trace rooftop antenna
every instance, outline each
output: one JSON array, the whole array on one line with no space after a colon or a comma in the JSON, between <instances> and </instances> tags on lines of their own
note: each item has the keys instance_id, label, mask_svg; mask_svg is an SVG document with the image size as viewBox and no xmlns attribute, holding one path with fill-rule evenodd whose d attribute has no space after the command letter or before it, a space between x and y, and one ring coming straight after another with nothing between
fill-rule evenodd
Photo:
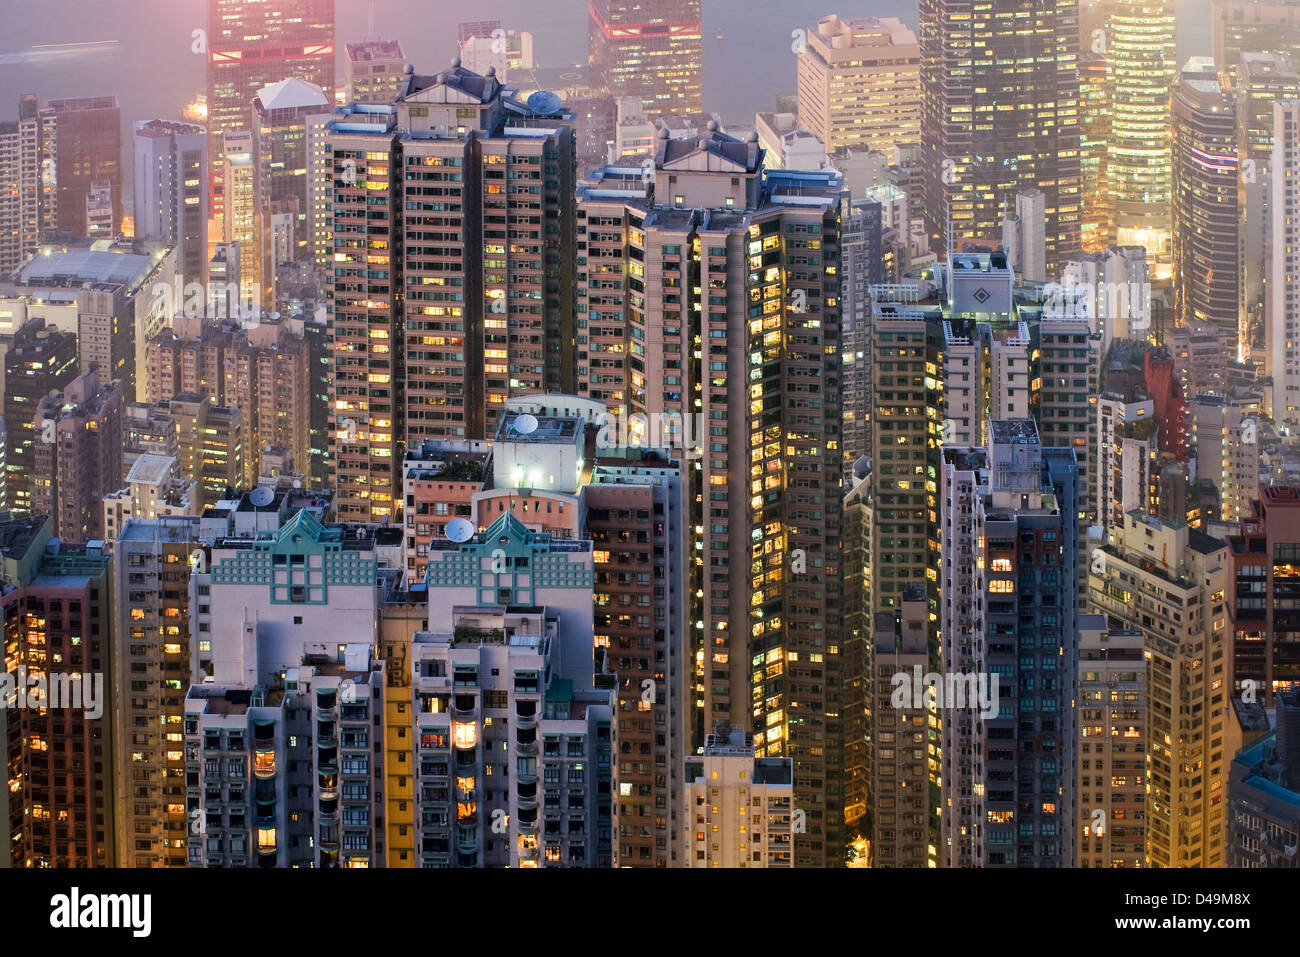
<instances>
[{"instance_id":1,"label":"rooftop antenna","mask_svg":"<svg viewBox=\"0 0 1300 957\"><path fill-rule=\"evenodd\" d=\"M369 15L368 36L375 36L375 0L369 0L368 11Z\"/></svg>"}]
</instances>

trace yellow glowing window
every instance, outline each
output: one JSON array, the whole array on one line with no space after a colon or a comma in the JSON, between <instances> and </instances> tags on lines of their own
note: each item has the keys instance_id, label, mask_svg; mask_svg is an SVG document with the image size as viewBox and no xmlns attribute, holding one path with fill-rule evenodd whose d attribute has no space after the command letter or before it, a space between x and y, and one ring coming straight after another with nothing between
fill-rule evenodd
<instances>
[{"instance_id":1,"label":"yellow glowing window","mask_svg":"<svg viewBox=\"0 0 1300 957\"><path fill-rule=\"evenodd\" d=\"M1011 580L1005 579L996 579L989 582L989 593L1002 594L1014 593L1014 584Z\"/></svg>"},{"instance_id":2,"label":"yellow glowing window","mask_svg":"<svg viewBox=\"0 0 1300 957\"><path fill-rule=\"evenodd\" d=\"M1006 572L1012 571L1012 564L1010 559L1002 558L992 559L991 566L991 570Z\"/></svg>"},{"instance_id":3,"label":"yellow glowing window","mask_svg":"<svg viewBox=\"0 0 1300 957\"><path fill-rule=\"evenodd\" d=\"M457 723L453 725L453 738L455 746L458 748L466 749L475 747L477 740L477 728L475 724L471 723Z\"/></svg>"}]
</instances>

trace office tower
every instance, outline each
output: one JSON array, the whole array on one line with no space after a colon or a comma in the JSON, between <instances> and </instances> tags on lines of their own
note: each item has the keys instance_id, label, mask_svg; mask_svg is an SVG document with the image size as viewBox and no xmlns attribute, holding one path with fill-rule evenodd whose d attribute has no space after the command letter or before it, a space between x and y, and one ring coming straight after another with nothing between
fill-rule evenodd
<instances>
[{"instance_id":1,"label":"office tower","mask_svg":"<svg viewBox=\"0 0 1300 957\"><path fill-rule=\"evenodd\" d=\"M1078 585L1077 465L1072 449L1042 448L1032 418L990 421L988 449L945 449L945 506L958 512L943 524L955 547L950 564L945 553L942 588L944 623L952 622L954 633L945 632L943 673L963 676L965 694L956 699L951 678L943 692L945 766L943 804L956 820L946 824L945 840L964 847L944 849L948 863L960 862L967 852L974 867L1064 867L1074 863L1077 818L1075 750L1077 742ZM971 791L965 791L963 770L951 771L969 762ZM987 687L979 689L978 675L989 675ZM958 561L964 553L975 557L971 564Z\"/></svg>"},{"instance_id":2,"label":"office tower","mask_svg":"<svg viewBox=\"0 0 1300 957\"><path fill-rule=\"evenodd\" d=\"M1179 326L1204 321L1239 334L1231 340L1234 353L1241 355L1237 344L1249 335L1241 326L1239 223L1239 170L1236 111L1233 96L1221 87L1214 62L1204 57L1192 57L1179 74L1172 88L1173 245L1175 321Z\"/></svg>"},{"instance_id":3,"label":"office tower","mask_svg":"<svg viewBox=\"0 0 1300 957\"><path fill-rule=\"evenodd\" d=\"M589 67L588 84L593 93L615 97L638 96L650 117L702 111L702 35L701 0L662 0L652 4L634 0L595 0L588 10Z\"/></svg>"},{"instance_id":4,"label":"office tower","mask_svg":"<svg viewBox=\"0 0 1300 957\"><path fill-rule=\"evenodd\" d=\"M846 488L851 488L854 464L871 450L871 300L869 287L886 282L883 242L882 204L872 198L842 202L841 308L843 333L842 365L843 457Z\"/></svg>"},{"instance_id":5,"label":"office tower","mask_svg":"<svg viewBox=\"0 0 1300 957\"><path fill-rule=\"evenodd\" d=\"M1063 0L1041 3L1024 0L973 7L958 0L923 0L919 7L923 98L922 137L925 178L925 219L932 246L942 249L949 234L959 251L965 241L996 243L999 239L1004 200L1021 189L1038 188L1044 192L1046 265L1054 273L1080 245L1080 150L1077 4ZM1032 69L1013 67L1012 63L1033 63Z\"/></svg>"},{"instance_id":6,"label":"office tower","mask_svg":"<svg viewBox=\"0 0 1300 957\"><path fill-rule=\"evenodd\" d=\"M1277 101L1273 104L1274 139L1270 173L1271 185L1269 202L1271 248L1266 271L1266 290L1264 373L1272 379L1272 417L1284 434L1289 434L1300 425L1300 303L1288 293L1289 277L1295 276L1300 268L1300 218L1287 214L1287 205L1300 185L1300 98Z\"/></svg>"},{"instance_id":7,"label":"office tower","mask_svg":"<svg viewBox=\"0 0 1300 957\"><path fill-rule=\"evenodd\" d=\"M1214 518L1235 524L1250 515L1252 500L1258 496L1262 446L1259 435L1260 419L1257 403L1232 399L1211 393L1197 395L1189 405L1195 438L1195 478L1213 483L1220 496L1219 509Z\"/></svg>"},{"instance_id":8,"label":"office tower","mask_svg":"<svg viewBox=\"0 0 1300 957\"><path fill-rule=\"evenodd\" d=\"M322 229L327 210L316 208L313 188L311 144L323 138L319 132L332 116L331 98L320 87L296 78L289 78L262 88L252 103L252 124L258 179L256 187L260 251L263 264L263 295L268 297L275 286L277 265L316 257L316 238ZM276 217L287 217L288 235L282 236L273 226Z\"/></svg>"},{"instance_id":9,"label":"office tower","mask_svg":"<svg viewBox=\"0 0 1300 957\"><path fill-rule=\"evenodd\" d=\"M900 603L893 610L877 613L873 630L869 677L871 698L871 806L873 811L872 856L875 867L927 867L929 772L927 756L929 709L924 693L912 695L910 683L899 684L898 675L911 681L929 671L928 630L928 609L924 585L905 585ZM902 696L895 692L907 688Z\"/></svg>"},{"instance_id":10,"label":"office tower","mask_svg":"<svg viewBox=\"0 0 1300 957\"><path fill-rule=\"evenodd\" d=\"M207 505L220 499L228 489L238 488L245 482L246 472L245 459L253 454L246 445L247 421L239 408L215 405L207 396L197 393L178 393L166 404L175 423L179 449L179 460L182 474L198 482L200 499Z\"/></svg>"},{"instance_id":11,"label":"office tower","mask_svg":"<svg viewBox=\"0 0 1300 957\"><path fill-rule=\"evenodd\" d=\"M77 376L76 335L48 328L43 320L37 319L22 327L5 357L6 370L4 404L6 431L7 507L13 511L31 514L34 506L36 445L43 440L45 433L36 429L39 403L51 392L64 390Z\"/></svg>"},{"instance_id":12,"label":"office tower","mask_svg":"<svg viewBox=\"0 0 1300 957\"><path fill-rule=\"evenodd\" d=\"M66 307L68 322L58 321L60 328L76 332L80 373L96 365L105 379L121 380L127 402L142 397L147 341L164 328L173 313L173 304L184 297L177 285L177 249L150 241L123 240L111 243L82 239L47 247L9 277L0 278L0 295L19 299L29 304L37 303L48 315L56 303Z\"/></svg>"},{"instance_id":13,"label":"office tower","mask_svg":"<svg viewBox=\"0 0 1300 957\"><path fill-rule=\"evenodd\" d=\"M145 453L137 456L121 485L103 497L101 508L104 540L111 545L131 520L152 520L167 516L195 516L199 514L200 506L197 482L180 475L177 457Z\"/></svg>"},{"instance_id":14,"label":"office tower","mask_svg":"<svg viewBox=\"0 0 1300 957\"><path fill-rule=\"evenodd\" d=\"M1046 218L1045 195L1039 188L1016 191L1014 198L1014 210L1008 208L1003 221L1002 246L1007 253L1009 264L1021 281L1042 283L1047 281L1045 260L1046 248Z\"/></svg>"},{"instance_id":15,"label":"office tower","mask_svg":"<svg viewBox=\"0 0 1300 957\"><path fill-rule=\"evenodd\" d=\"M177 270L185 282L207 282L209 208L207 130L197 125L158 119L136 122L134 129L134 224L136 237L158 241L177 250Z\"/></svg>"},{"instance_id":16,"label":"office tower","mask_svg":"<svg viewBox=\"0 0 1300 957\"><path fill-rule=\"evenodd\" d=\"M1089 594L1092 609L1107 616L1109 627L1142 631L1147 665L1148 712L1146 746L1146 865L1154 867L1224 867L1227 758L1223 745L1228 703L1225 591L1229 576L1228 545L1174 520L1165 521L1133 511L1125 517L1125 526L1114 529L1108 543L1094 549L1090 563Z\"/></svg>"},{"instance_id":17,"label":"office tower","mask_svg":"<svg viewBox=\"0 0 1300 957\"><path fill-rule=\"evenodd\" d=\"M1172 120L1170 93L1176 70L1174 7L1172 0L1112 0L1106 26L1106 47L1111 81L1110 100L1111 124L1107 162L1107 183L1110 190L1115 229L1114 242L1121 246L1144 246L1152 263L1168 263L1171 222L1172 178L1170 140Z\"/></svg>"},{"instance_id":18,"label":"office tower","mask_svg":"<svg viewBox=\"0 0 1300 957\"><path fill-rule=\"evenodd\" d=\"M113 622L113 639L116 651L112 681L122 692L114 713L113 767L117 792L117 860L124 867L184 867L191 820L187 814L183 727L185 694L190 682L190 656L192 649L189 578L195 566L192 554L200 548L198 517L132 518L113 535L113 590L117 600Z\"/></svg>"},{"instance_id":19,"label":"office tower","mask_svg":"<svg viewBox=\"0 0 1300 957\"><path fill-rule=\"evenodd\" d=\"M429 438L480 438L493 434L508 396L547 391L574 392L571 352L575 245L573 241L574 137L559 107L545 101L531 108L505 98L499 82L455 67L433 76L409 75L405 92L394 107L353 105L329 126L334 169L333 228L336 246L331 333L335 346L333 361L334 470L339 516L391 517L402 446ZM510 220L510 241L492 220ZM390 176L393 170L415 167L403 177ZM373 269L376 259L392 265L390 270ZM363 240L358 223L371 223Z\"/></svg>"},{"instance_id":20,"label":"office tower","mask_svg":"<svg viewBox=\"0 0 1300 957\"><path fill-rule=\"evenodd\" d=\"M532 33L504 29L500 20L460 23L458 33L459 55L465 68L481 75L486 75L489 68L495 68L495 75L504 83L510 82L510 74L514 70L517 84L523 80L523 73L534 68L533 46L534 40Z\"/></svg>"},{"instance_id":21,"label":"office tower","mask_svg":"<svg viewBox=\"0 0 1300 957\"><path fill-rule=\"evenodd\" d=\"M239 251L239 298L241 303L251 303L258 308L263 299L265 265L261 239L263 220L259 206L258 181L258 155L254 134L246 129L227 131L221 138L222 185L219 202L222 210L222 241L226 244L236 244Z\"/></svg>"},{"instance_id":22,"label":"office tower","mask_svg":"<svg viewBox=\"0 0 1300 957\"><path fill-rule=\"evenodd\" d=\"M76 237L90 236L88 217L88 199L95 183L102 180L110 183L112 194L112 214L109 235L116 235L122 220L122 152L121 113L116 96L51 100L42 106L52 115L57 133L55 173L57 185L57 229Z\"/></svg>"},{"instance_id":23,"label":"office tower","mask_svg":"<svg viewBox=\"0 0 1300 957\"><path fill-rule=\"evenodd\" d=\"M706 737L701 756L686 761L686 784L683 803L682 866L692 868L789 868L801 839L797 803L792 786L793 768L791 758L755 757L756 749L751 733L720 723Z\"/></svg>"},{"instance_id":24,"label":"office tower","mask_svg":"<svg viewBox=\"0 0 1300 957\"><path fill-rule=\"evenodd\" d=\"M1138 868L1145 863L1144 791L1145 773L1144 749L1148 702L1142 632L1108 629L1104 615L1083 614L1079 615L1079 653L1078 832L1076 866L1092 868Z\"/></svg>"},{"instance_id":25,"label":"office tower","mask_svg":"<svg viewBox=\"0 0 1300 957\"><path fill-rule=\"evenodd\" d=\"M820 139L828 153L846 147L868 150L887 150L896 145L921 142L921 51L915 34L897 18L842 18L833 14L822 18L814 28L799 32L798 67L798 120Z\"/></svg>"},{"instance_id":26,"label":"office tower","mask_svg":"<svg viewBox=\"0 0 1300 957\"><path fill-rule=\"evenodd\" d=\"M839 587L838 549L840 490L840 277L811 262L840 262L842 181L838 172L764 171L755 134L743 143L710 127L699 140L676 140L660 133L651 183L627 168L605 167L584 184L579 195L579 241L586 243L586 263L579 266L578 394L601 401L617 419L658 415L691 429L699 447L679 432L671 443L678 457L700 456L689 489L699 562L692 568L690 616L698 626L689 654L697 663L692 740L697 746L716 721L753 729L757 756L794 758L797 805L807 809L808 837L795 848L797 865L840 864L842 809L829 806L838 755L826 746L828 715L838 713L838 617L830 615ZM749 586L737 587L736 570L749 568Z\"/></svg>"},{"instance_id":27,"label":"office tower","mask_svg":"<svg viewBox=\"0 0 1300 957\"><path fill-rule=\"evenodd\" d=\"M116 866L116 828L111 725L116 693L109 680L114 662L111 633L116 598L107 557L100 544L80 550L63 547L51 540L49 520L39 516L0 523L0 556L3 560L4 595L0 599L10 696L5 715L9 819L7 823L9 866L75 868Z\"/></svg>"},{"instance_id":28,"label":"office tower","mask_svg":"<svg viewBox=\"0 0 1300 957\"><path fill-rule=\"evenodd\" d=\"M1103 391L1097 404L1097 522L1104 530L1124 526L1124 516L1135 509L1153 514L1157 511L1157 468L1160 422L1155 416L1154 403L1141 388L1128 388L1121 392Z\"/></svg>"},{"instance_id":29,"label":"office tower","mask_svg":"<svg viewBox=\"0 0 1300 957\"><path fill-rule=\"evenodd\" d=\"M526 528L512 513L504 513L483 532L460 544L443 540L430 557L426 579L430 608L429 630L415 635L409 649L419 776L415 817L422 866L610 866L614 689L606 676L593 683L593 554L590 540L561 541ZM516 755L507 769L495 756L507 750ZM490 681L491 669L508 676L505 680ZM447 780L453 764L456 781Z\"/></svg>"},{"instance_id":30,"label":"office tower","mask_svg":"<svg viewBox=\"0 0 1300 957\"><path fill-rule=\"evenodd\" d=\"M1281 53L1243 53L1233 88L1237 121L1236 134L1241 174L1240 236L1241 250L1241 281L1243 303L1241 356L1252 355L1260 358L1265 341L1265 278L1272 237L1270 201L1274 136L1274 101L1300 98L1300 80L1289 56Z\"/></svg>"},{"instance_id":31,"label":"office tower","mask_svg":"<svg viewBox=\"0 0 1300 957\"><path fill-rule=\"evenodd\" d=\"M204 775L204 787L188 791L187 811L201 826L190 828L188 854L190 866L383 866L384 844L375 823L384 776L383 753L371 747L383 738L382 715L375 712L383 683L383 662L373 657L378 605L376 539L373 530L326 526L302 509L261 540L223 538L213 543L208 557L190 576L191 632L200 642L192 657L191 685L185 701L186 771L193 776Z\"/></svg>"},{"instance_id":32,"label":"office tower","mask_svg":"<svg viewBox=\"0 0 1300 957\"><path fill-rule=\"evenodd\" d=\"M1228 866L1234 868L1294 868L1300 865L1300 760L1297 737L1300 732L1300 702L1295 691L1287 691L1277 697L1275 730L1237 753L1231 762L1228 790Z\"/></svg>"},{"instance_id":33,"label":"office tower","mask_svg":"<svg viewBox=\"0 0 1300 957\"><path fill-rule=\"evenodd\" d=\"M1293 592L1300 591L1300 489L1290 485L1259 486L1250 511L1241 517L1238 533L1228 536L1231 582L1235 587L1227 606L1231 635L1232 696L1240 696L1249 688L1258 702L1267 706L1276 702L1279 692L1295 688L1300 681L1300 657L1291 638L1298 629L1295 612L1288 607Z\"/></svg>"},{"instance_id":34,"label":"office tower","mask_svg":"<svg viewBox=\"0 0 1300 957\"><path fill-rule=\"evenodd\" d=\"M394 38L368 38L362 41L345 43L346 59L343 89L345 102L392 103L404 87L406 61L400 41Z\"/></svg>"},{"instance_id":35,"label":"office tower","mask_svg":"<svg viewBox=\"0 0 1300 957\"><path fill-rule=\"evenodd\" d=\"M335 89L335 0L289 0L275 4L254 4L239 0L206 0L207 93L209 152L212 162L213 214L220 219L225 212L220 200L225 157L222 139L227 132L248 129L250 104L260 89L293 76L331 92Z\"/></svg>"},{"instance_id":36,"label":"office tower","mask_svg":"<svg viewBox=\"0 0 1300 957\"><path fill-rule=\"evenodd\" d=\"M66 541L80 543L103 540L103 497L119 488L122 474L122 433L123 401L121 383L102 381L93 367L58 391L50 392L39 401L33 426L37 437L33 449L32 488L32 513L52 516L52 534Z\"/></svg>"},{"instance_id":37,"label":"office tower","mask_svg":"<svg viewBox=\"0 0 1300 957\"><path fill-rule=\"evenodd\" d=\"M245 445L243 483L254 484L262 452L272 445L285 448L296 466L308 466L311 460L309 355L302 319L266 320L248 329L231 320L208 320L195 316L177 316L171 330L160 333L148 344L148 396L152 402L187 393L203 395L216 405L237 408L243 413Z\"/></svg>"},{"instance_id":38,"label":"office tower","mask_svg":"<svg viewBox=\"0 0 1300 957\"><path fill-rule=\"evenodd\" d=\"M1277 0L1211 0L1211 54L1215 64L1222 64L1234 83L1244 53L1279 53L1291 55L1300 47L1300 11L1293 4Z\"/></svg>"},{"instance_id":39,"label":"office tower","mask_svg":"<svg viewBox=\"0 0 1300 957\"><path fill-rule=\"evenodd\" d=\"M39 105L35 94L23 94L19 101L17 121L0 123L0 204L0 276L6 276L35 253L39 241L50 231L57 228L58 194L56 168L56 119L52 111Z\"/></svg>"},{"instance_id":40,"label":"office tower","mask_svg":"<svg viewBox=\"0 0 1300 957\"><path fill-rule=\"evenodd\" d=\"M1098 251L1112 244L1114 235L1113 215L1109 193L1108 151L1111 132L1111 111L1109 66L1106 54L1093 51L1084 46L1079 55L1080 93L1080 162L1081 192L1080 245L1084 252ZM1080 29L1086 45L1090 41L1091 29ZM1104 29L1104 17L1097 28ZM1096 2L1095 7L1099 11L1102 5Z\"/></svg>"}]
</instances>

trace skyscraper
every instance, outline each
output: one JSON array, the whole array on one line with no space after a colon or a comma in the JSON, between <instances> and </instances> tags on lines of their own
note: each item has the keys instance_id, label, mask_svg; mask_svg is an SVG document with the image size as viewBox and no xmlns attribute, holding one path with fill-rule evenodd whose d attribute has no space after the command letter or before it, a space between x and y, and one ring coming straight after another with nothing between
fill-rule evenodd
<instances>
[{"instance_id":1,"label":"skyscraper","mask_svg":"<svg viewBox=\"0 0 1300 957\"><path fill-rule=\"evenodd\" d=\"M112 636L116 649L114 683L128 692L115 711L112 763L116 779L118 800L118 861L128 867L185 867L191 820L186 808L185 764L182 745L185 694L190 682L190 659L193 637L189 583L192 570L204 567L191 556L199 549L199 520L195 516L129 520L113 543L115 604Z\"/></svg>"},{"instance_id":2,"label":"skyscraper","mask_svg":"<svg viewBox=\"0 0 1300 957\"><path fill-rule=\"evenodd\" d=\"M701 757L686 761L686 787L682 811L684 836L681 858L683 867L771 868L792 866L795 851L802 836L793 822L796 810L792 781L792 761L788 758L756 758L752 734L720 724L706 738Z\"/></svg>"},{"instance_id":3,"label":"skyscraper","mask_svg":"<svg viewBox=\"0 0 1300 957\"><path fill-rule=\"evenodd\" d=\"M17 121L0 123L0 263L0 275L8 274L34 253L42 236L56 227L58 202L56 167L56 119L52 111L40 107L34 94L24 94L20 98Z\"/></svg>"},{"instance_id":4,"label":"skyscraper","mask_svg":"<svg viewBox=\"0 0 1300 957\"><path fill-rule=\"evenodd\" d=\"M346 43L346 58L343 88L345 102L392 103L404 87L406 60L399 40L392 38L379 38Z\"/></svg>"},{"instance_id":5,"label":"skyscraper","mask_svg":"<svg viewBox=\"0 0 1300 957\"><path fill-rule=\"evenodd\" d=\"M1112 0L1105 33L1110 77L1110 127L1107 174L1115 226L1114 243L1123 246L1144 246L1152 262L1168 263L1171 224L1169 208L1172 194L1170 135L1171 124L1170 90L1176 70L1174 7L1172 0Z\"/></svg>"},{"instance_id":6,"label":"skyscraper","mask_svg":"<svg viewBox=\"0 0 1300 957\"><path fill-rule=\"evenodd\" d=\"M958 250L966 240L998 243L1004 206L1020 189L1037 188L1044 192L1046 265L1054 273L1080 246L1080 149L1077 3L1066 0L1020 0L972 5L962 0L921 0L919 31L923 96L922 135L927 227L933 247L942 247L950 229Z\"/></svg>"},{"instance_id":7,"label":"skyscraper","mask_svg":"<svg viewBox=\"0 0 1300 957\"><path fill-rule=\"evenodd\" d=\"M122 221L122 154L121 113L116 97L90 97L86 98L52 100L42 106L53 115L57 133L56 170L58 198L57 211L57 228L76 237L90 236L89 222L95 184L103 181L110 185L112 210L110 236L115 234Z\"/></svg>"},{"instance_id":8,"label":"skyscraper","mask_svg":"<svg viewBox=\"0 0 1300 957\"><path fill-rule=\"evenodd\" d=\"M1284 432L1290 433L1300 425L1300 304L1288 292L1288 278L1300 274L1300 217L1287 214L1287 204L1300 186L1300 99L1286 99L1273 103L1274 137L1270 176L1270 224L1271 248L1266 270L1266 288L1264 370L1272 381L1272 416Z\"/></svg>"},{"instance_id":9,"label":"skyscraper","mask_svg":"<svg viewBox=\"0 0 1300 957\"><path fill-rule=\"evenodd\" d=\"M1235 83L1242 53L1279 53L1293 55L1300 46L1300 8L1284 0L1211 0L1211 55L1215 63L1221 65Z\"/></svg>"},{"instance_id":10,"label":"skyscraper","mask_svg":"<svg viewBox=\"0 0 1300 957\"><path fill-rule=\"evenodd\" d=\"M6 506L12 510L29 513L33 511L36 443L53 439L50 431L36 427L39 403L52 391L62 391L77 377L76 335L47 327L44 320L34 319L19 330L5 358L4 416L7 432L6 465L8 473Z\"/></svg>"},{"instance_id":11,"label":"skyscraper","mask_svg":"<svg viewBox=\"0 0 1300 957\"><path fill-rule=\"evenodd\" d=\"M1242 53L1233 87L1237 125L1237 143L1241 176L1240 232L1242 313L1240 353L1261 359L1266 336L1265 325L1266 273L1271 244L1271 206L1272 157L1274 138L1274 102L1281 100L1293 100L1300 96L1300 80L1290 57L1280 53Z\"/></svg>"},{"instance_id":12,"label":"skyscraper","mask_svg":"<svg viewBox=\"0 0 1300 957\"><path fill-rule=\"evenodd\" d=\"M914 33L897 18L845 18L830 14L807 33L798 52L798 120L820 139L827 153L843 148L887 151L896 145L921 142L920 48Z\"/></svg>"},{"instance_id":13,"label":"skyscraper","mask_svg":"<svg viewBox=\"0 0 1300 957\"><path fill-rule=\"evenodd\" d=\"M222 134L250 127L250 105L259 90L268 85L293 77L312 83L333 95L335 84L335 0L284 0L278 3L250 3L245 0L206 0L207 99L210 158L213 164L213 214L223 216L219 185L224 163Z\"/></svg>"},{"instance_id":14,"label":"skyscraper","mask_svg":"<svg viewBox=\"0 0 1300 957\"><path fill-rule=\"evenodd\" d=\"M149 369L148 392L150 401L169 400L182 393L202 394L217 406L236 407L243 413L246 445L243 482L253 484L261 466L261 456L268 446L279 446L289 453L298 472L310 467L310 406L309 357L303 322L297 319L265 320L246 330L231 320L206 320L196 316L177 316L172 329L161 333L148 343Z\"/></svg>"},{"instance_id":15,"label":"skyscraper","mask_svg":"<svg viewBox=\"0 0 1300 957\"><path fill-rule=\"evenodd\" d=\"M1079 740L1078 745L1078 842L1075 866L1096 868L1141 867L1145 862L1145 747L1147 712L1146 668L1142 632L1108 628L1104 615L1080 614L1079 619L1080 643L1078 667Z\"/></svg>"},{"instance_id":16,"label":"skyscraper","mask_svg":"<svg viewBox=\"0 0 1300 957\"><path fill-rule=\"evenodd\" d=\"M1215 65L1208 57L1192 57L1179 74L1172 88L1173 142L1172 151L1173 219L1172 246L1174 273L1175 321L1181 325L1207 321L1228 334L1234 353L1243 335L1239 327L1241 320L1238 190L1240 185L1235 100L1221 85Z\"/></svg>"},{"instance_id":17,"label":"skyscraper","mask_svg":"<svg viewBox=\"0 0 1300 957\"><path fill-rule=\"evenodd\" d=\"M614 97L638 96L651 118L665 115L695 113L702 111L702 35L701 0L594 0L588 8L589 66L588 85L593 92Z\"/></svg>"},{"instance_id":18,"label":"skyscraper","mask_svg":"<svg viewBox=\"0 0 1300 957\"><path fill-rule=\"evenodd\" d=\"M70 542L82 543L104 539L103 497L121 487L123 396L120 382L102 381L93 368L68 384L61 392L48 393L38 405L34 428L39 438L33 447L33 513L53 516L53 535Z\"/></svg>"},{"instance_id":19,"label":"skyscraper","mask_svg":"<svg viewBox=\"0 0 1300 957\"><path fill-rule=\"evenodd\" d=\"M627 443L650 421L666 425L674 456L699 460L689 473L696 556L691 572L695 704L691 742L697 747L716 721L752 729L757 757L793 757L796 805L807 810L807 838L795 845L796 864L822 865L842 860L839 754L832 738L838 712L838 536L842 473L840 453L840 276L827 268L840 260L842 180L838 172L765 171L756 133L743 142L710 127L697 139L675 140L661 132L649 183L636 168L604 167L579 192L578 229L587 260L579 266L578 375L580 393L605 403Z\"/></svg>"},{"instance_id":20,"label":"skyscraper","mask_svg":"<svg viewBox=\"0 0 1300 957\"><path fill-rule=\"evenodd\" d=\"M1125 516L1125 525L1113 531L1109 543L1094 550L1090 559L1089 596L1092 608L1107 617L1109 626L1143 632L1149 702L1146 733L1146 864L1153 867L1225 867L1225 814L1229 755L1222 743L1229 716L1226 590L1228 579L1228 546L1178 521L1165 522L1135 511Z\"/></svg>"},{"instance_id":21,"label":"skyscraper","mask_svg":"<svg viewBox=\"0 0 1300 957\"><path fill-rule=\"evenodd\" d=\"M8 674L4 728L8 781L8 846L5 852L13 867L114 867L116 847L115 786L110 745L115 693L107 676L112 673L114 651L111 637L115 597L109 559L101 544L83 549L54 545L45 516L0 522L0 554L3 558L4 595L0 598Z\"/></svg>"},{"instance_id":22,"label":"skyscraper","mask_svg":"<svg viewBox=\"0 0 1300 957\"><path fill-rule=\"evenodd\" d=\"M134 140L134 213L136 238L157 240L177 248L177 269L183 282L207 282L209 204L207 131L201 126L159 119L136 122Z\"/></svg>"},{"instance_id":23,"label":"skyscraper","mask_svg":"<svg viewBox=\"0 0 1300 957\"><path fill-rule=\"evenodd\" d=\"M574 139L561 107L544 99L528 105L506 96L496 77L475 75L456 64L432 77L409 73L403 95L391 106L354 105L339 112L328 133L334 175L333 228L335 251L332 314L336 498L340 517L393 517L402 445L430 438L483 438L493 434L509 396L550 391L573 393L574 235Z\"/></svg>"},{"instance_id":24,"label":"skyscraper","mask_svg":"<svg viewBox=\"0 0 1300 957\"><path fill-rule=\"evenodd\" d=\"M258 239L263 267L263 296L274 289L277 267L284 263L315 257L314 239L327 213L314 205L311 146L314 140L313 127L322 127L332 112L331 97L318 86L296 78L290 78L260 89L252 104L252 127L257 168L257 204L259 219Z\"/></svg>"},{"instance_id":25,"label":"skyscraper","mask_svg":"<svg viewBox=\"0 0 1300 957\"><path fill-rule=\"evenodd\" d=\"M1064 867L1073 864L1076 838L1076 694L1078 647L1077 467L1072 449L1042 448L1033 419L990 421L988 449L945 450L945 489L953 489L945 506L959 510L951 529L951 542L960 551L943 564L944 624L971 630L946 637L944 674L987 675L992 683L975 702L968 686L964 700L944 701L943 724L965 721L976 740L973 749L962 729L944 739L946 762L956 748L970 755L972 792L968 798L960 780L944 775L944 807L960 821L957 804L970 799L967 827L947 826L947 840L969 846L971 864L986 867ZM973 472L967 491L948 470ZM948 595L956 612L963 600L971 603L970 613L950 616ZM966 548L976 561L970 564L956 559ZM946 853L960 860L965 848L948 847ZM970 651L959 646L967 636Z\"/></svg>"}]
</instances>

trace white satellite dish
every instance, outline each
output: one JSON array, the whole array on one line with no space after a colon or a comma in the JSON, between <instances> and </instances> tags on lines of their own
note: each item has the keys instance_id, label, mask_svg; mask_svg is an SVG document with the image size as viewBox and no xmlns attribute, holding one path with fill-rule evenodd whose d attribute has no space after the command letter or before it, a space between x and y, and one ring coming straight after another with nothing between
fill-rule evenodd
<instances>
[{"instance_id":1,"label":"white satellite dish","mask_svg":"<svg viewBox=\"0 0 1300 957\"><path fill-rule=\"evenodd\" d=\"M539 425L537 417L528 413L524 413L517 416L513 422L513 427L516 433L520 435L527 435L535 432Z\"/></svg>"},{"instance_id":2,"label":"white satellite dish","mask_svg":"<svg viewBox=\"0 0 1300 957\"><path fill-rule=\"evenodd\" d=\"M263 507L270 504L274 497L274 490L269 486L259 486L250 493L249 498L253 506L257 508Z\"/></svg>"},{"instance_id":3,"label":"white satellite dish","mask_svg":"<svg viewBox=\"0 0 1300 957\"><path fill-rule=\"evenodd\" d=\"M470 520L463 518L455 518L447 523L445 530L446 537L452 542L461 543L469 541L474 535L476 530L474 525Z\"/></svg>"}]
</instances>

